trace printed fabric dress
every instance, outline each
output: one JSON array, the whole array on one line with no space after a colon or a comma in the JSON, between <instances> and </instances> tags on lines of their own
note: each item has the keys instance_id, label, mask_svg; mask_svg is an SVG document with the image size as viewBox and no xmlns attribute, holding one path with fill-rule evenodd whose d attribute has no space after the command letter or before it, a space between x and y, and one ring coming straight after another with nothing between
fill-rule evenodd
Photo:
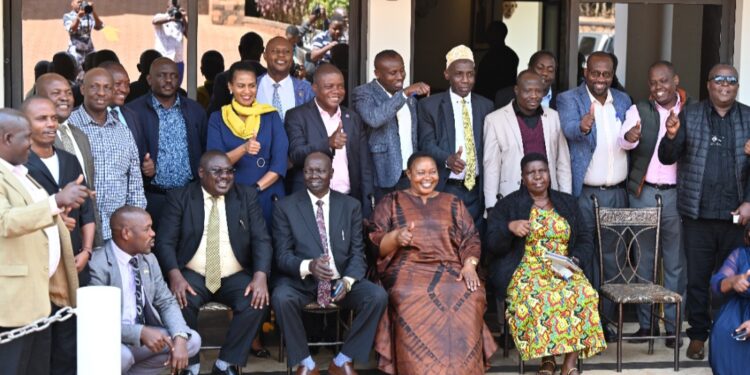
<instances>
[{"instance_id":1,"label":"printed fabric dress","mask_svg":"<svg viewBox=\"0 0 750 375\"><path fill-rule=\"evenodd\" d=\"M549 261L542 256L547 251L567 256L570 227L567 221L554 210L544 210L533 207L530 214L531 230L527 237L524 256L513 275L507 291L507 299L508 307L506 312L508 323L516 345L523 360L574 352L579 352L580 358L587 358L604 350L606 346L598 312L598 295L583 274L577 272L567 281L554 274Z\"/></svg>"}]
</instances>

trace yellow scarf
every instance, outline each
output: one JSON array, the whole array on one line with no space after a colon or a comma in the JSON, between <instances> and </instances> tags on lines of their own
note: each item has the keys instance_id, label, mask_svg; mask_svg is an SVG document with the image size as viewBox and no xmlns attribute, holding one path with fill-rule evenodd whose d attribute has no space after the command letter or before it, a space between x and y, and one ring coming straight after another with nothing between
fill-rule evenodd
<instances>
[{"instance_id":1,"label":"yellow scarf","mask_svg":"<svg viewBox=\"0 0 750 375\"><path fill-rule=\"evenodd\" d=\"M250 138L258 133L260 125L260 115L275 111L277 109L271 105L254 102L251 106L243 106L234 99L230 104L221 107L222 117L223 121L235 136L245 140ZM244 121L240 118L240 115L247 117Z\"/></svg>"}]
</instances>

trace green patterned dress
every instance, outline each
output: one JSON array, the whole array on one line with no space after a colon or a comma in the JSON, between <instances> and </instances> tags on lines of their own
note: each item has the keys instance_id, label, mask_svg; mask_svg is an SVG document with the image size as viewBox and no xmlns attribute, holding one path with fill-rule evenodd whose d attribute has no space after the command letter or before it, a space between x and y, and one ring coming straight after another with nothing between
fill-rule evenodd
<instances>
[{"instance_id":1,"label":"green patterned dress","mask_svg":"<svg viewBox=\"0 0 750 375\"><path fill-rule=\"evenodd\" d=\"M570 227L565 219L554 210L544 210L533 207L530 214L531 230L527 237L524 256L513 275L507 291L507 319L514 340L523 360L567 353L577 351L582 358L590 357L604 350L606 346L597 309L598 305L598 295L583 274L575 273L567 282L553 273L550 262L542 256L547 251L567 256Z\"/></svg>"}]
</instances>

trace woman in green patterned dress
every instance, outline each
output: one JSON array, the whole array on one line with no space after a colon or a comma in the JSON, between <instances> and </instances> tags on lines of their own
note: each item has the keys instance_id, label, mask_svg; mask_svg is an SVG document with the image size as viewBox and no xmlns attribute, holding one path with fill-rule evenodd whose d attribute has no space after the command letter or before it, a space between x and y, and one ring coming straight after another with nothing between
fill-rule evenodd
<instances>
[{"instance_id":1,"label":"woman in green patterned dress","mask_svg":"<svg viewBox=\"0 0 750 375\"><path fill-rule=\"evenodd\" d=\"M522 185L520 189L499 201L488 217L488 250L494 257L490 278L496 289L506 291L506 316L516 345L523 360L542 357L542 365L538 374L551 375L556 371L555 355L564 355L562 375L577 374L576 361L579 356L586 358L601 352L606 346L597 309L598 295L583 273L571 267L572 275L562 275L544 255L548 252L569 257L584 270L590 270L593 262L593 247L592 234L582 231L582 218L575 198L567 194L551 190L547 158L540 154L528 154L522 160Z\"/></svg>"}]
</instances>

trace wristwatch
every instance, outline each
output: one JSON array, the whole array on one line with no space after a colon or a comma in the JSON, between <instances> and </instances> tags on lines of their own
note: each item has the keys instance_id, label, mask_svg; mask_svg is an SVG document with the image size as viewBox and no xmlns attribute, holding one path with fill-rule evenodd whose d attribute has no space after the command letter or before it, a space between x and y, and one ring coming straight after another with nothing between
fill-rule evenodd
<instances>
[{"instance_id":1,"label":"wristwatch","mask_svg":"<svg viewBox=\"0 0 750 375\"><path fill-rule=\"evenodd\" d=\"M179 332L173 335L173 340L174 340L179 337L180 337L186 340L187 341L189 341L189 334L184 332Z\"/></svg>"}]
</instances>

